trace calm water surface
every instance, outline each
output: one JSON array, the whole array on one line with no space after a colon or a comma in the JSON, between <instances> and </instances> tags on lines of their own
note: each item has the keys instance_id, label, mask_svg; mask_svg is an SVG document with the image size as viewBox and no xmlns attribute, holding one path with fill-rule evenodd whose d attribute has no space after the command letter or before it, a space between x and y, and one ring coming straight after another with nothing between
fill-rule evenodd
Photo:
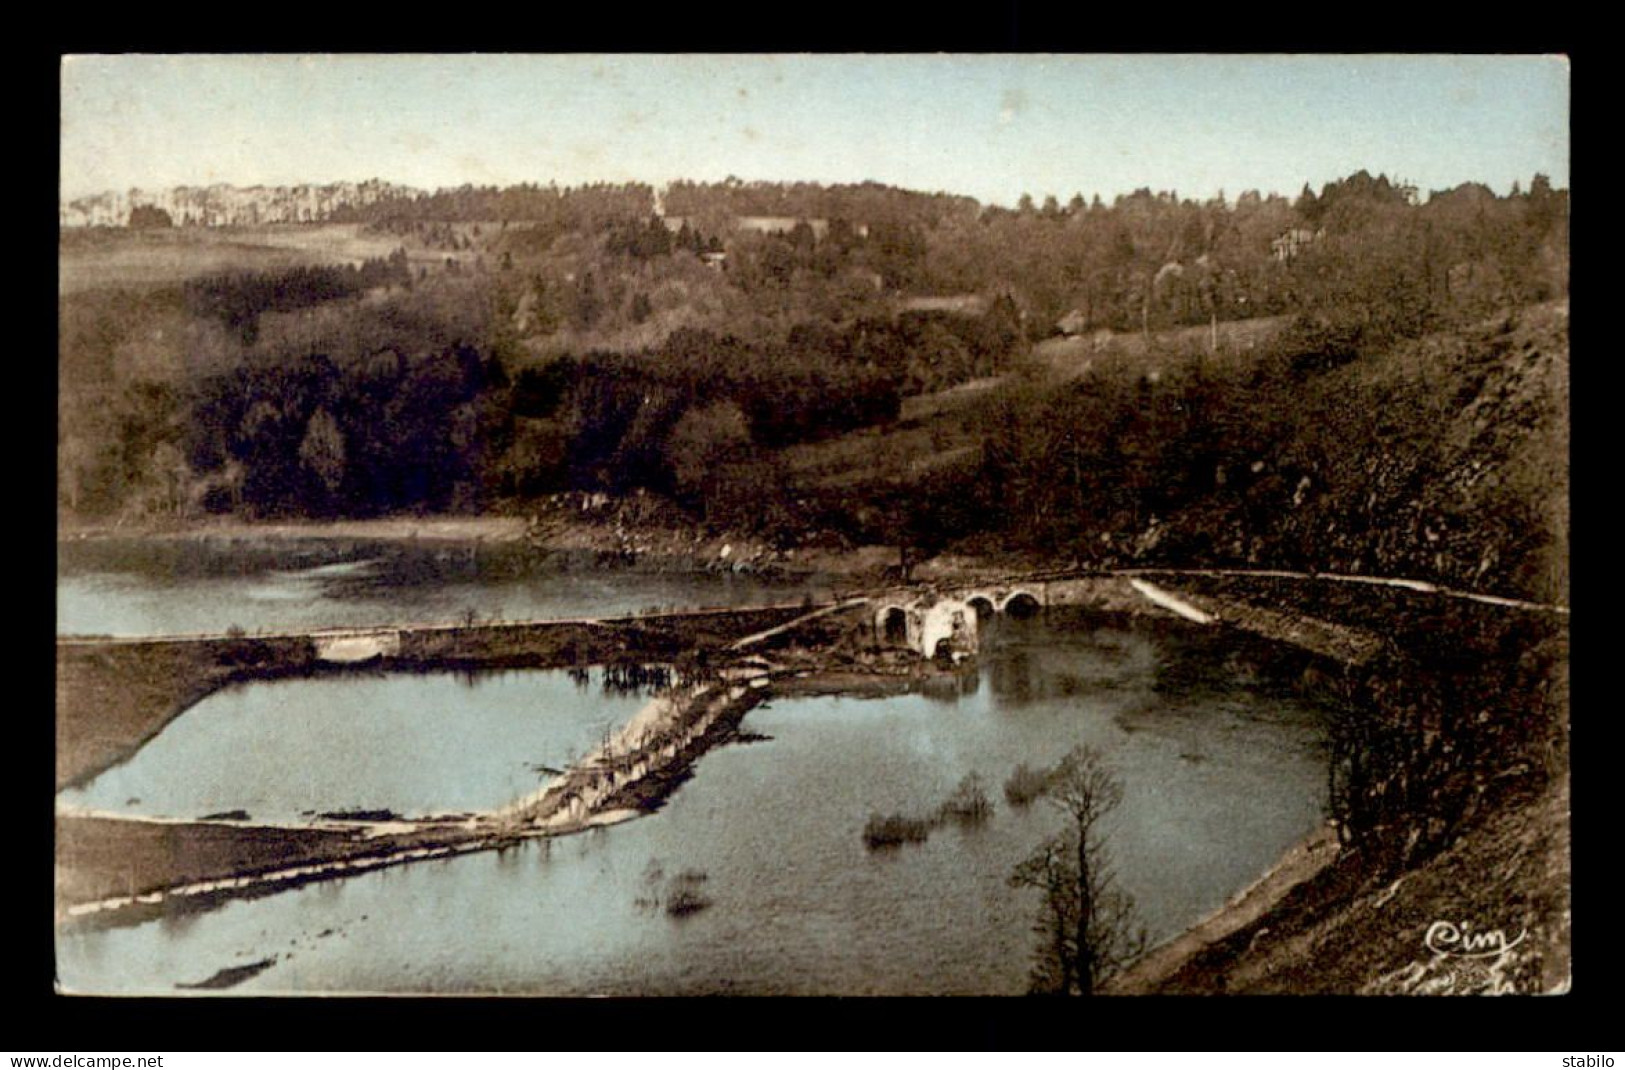
<instances>
[{"instance_id":1,"label":"calm water surface","mask_svg":"<svg viewBox=\"0 0 1625 1070\"><path fill-rule=\"evenodd\" d=\"M388 810L405 817L493 808L536 789L547 776L540 767L562 768L593 749L607 732L627 722L649 698L649 692L608 686L602 668L577 672L533 670L470 674L365 674L245 684L214 693L169 724L127 762L105 772L84 787L58 793L64 806L151 816L194 818L240 810L261 821L300 821L325 810Z\"/></svg>"},{"instance_id":2,"label":"calm water surface","mask_svg":"<svg viewBox=\"0 0 1625 1070\"><path fill-rule=\"evenodd\" d=\"M506 851L410 865L127 928L59 938L59 971L69 989L113 992L170 992L227 968L275 957L273 965L230 991L244 994L318 991L615 994L777 993L782 994L1020 993L1026 985L1036 899L1007 885L1008 873L1060 820L1042 804L1020 811L1005 803L998 788L1018 763L1050 763L1080 741L1101 747L1127 791L1107 830L1116 867L1154 941L1179 932L1252 881L1321 820L1325 781L1321 713L1259 683L1252 659L1201 634L1062 625L1052 618L999 628L974 677L931 696L782 699L748 713L743 727L770 738L713 751L661 812L626 824ZM925 843L869 852L860 835L871 812L929 812L972 770L988 783L998 810L981 827L940 826ZM663 875L701 870L712 907L674 919L644 903Z\"/></svg>"},{"instance_id":3,"label":"calm water surface","mask_svg":"<svg viewBox=\"0 0 1625 1070\"><path fill-rule=\"evenodd\" d=\"M248 548L222 540L97 539L58 542L57 634L129 636L223 632L235 625L248 631L452 621L471 611L480 617L512 620L614 616L655 608L764 604L828 596L829 585L819 578L770 578L723 569L659 571L658 562L638 567L598 567L592 555L532 555L518 547L420 547L406 541L304 540L271 549Z\"/></svg>"}]
</instances>

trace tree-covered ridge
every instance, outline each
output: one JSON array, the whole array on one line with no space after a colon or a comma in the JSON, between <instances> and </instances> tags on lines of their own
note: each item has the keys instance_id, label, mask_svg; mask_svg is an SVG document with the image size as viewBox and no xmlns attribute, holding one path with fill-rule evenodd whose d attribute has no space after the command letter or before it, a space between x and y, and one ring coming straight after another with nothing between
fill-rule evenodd
<instances>
[{"instance_id":1,"label":"tree-covered ridge","mask_svg":"<svg viewBox=\"0 0 1625 1070\"><path fill-rule=\"evenodd\" d=\"M655 209L655 188L643 183L595 183L572 188L529 183L506 187L469 185L427 193L394 197L343 206L327 217L327 221L375 223L402 222L473 222L500 221L550 224L570 228L596 229L607 222L647 216Z\"/></svg>"},{"instance_id":2,"label":"tree-covered ridge","mask_svg":"<svg viewBox=\"0 0 1625 1070\"><path fill-rule=\"evenodd\" d=\"M465 188L424 198L382 198L354 214L364 233L401 246L388 260L211 275L168 286L94 289L61 298L59 480L63 507L76 514L368 515L399 510L519 509L553 491L655 492L700 520L793 541L815 531L838 538L926 543L985 537L1086 561L1172 555L1211 562L1350 567L1385 561L1456 582L1535 584L1544 550L1512 529L1547 530L1523 500L1536 474L1452 498L1438 489L1463 476L1447 461L1468 447L1439 438L1498 380L1494 361L1523 359L1514 327L1475 341L1491 363L1406 341L1567 294L1568 196L1541 177L1504 198L1472 184L1429 197L1363 172L1292 199L1254 194L1196 202L1146 190L1116 198L984 208L967 199L866 186L675 183L659 196L648 186ZM854 430L897 425L905 399L996 376L1005 382L933 459L900 481L851 478L836 493L792 472L793 449ZM1199 360L1227 324L1273 317L1255 352L1219 363ZM1200 329L1160 379L1121 359L1120 338L1165 356L1178 328ZM1090 371L1053 384L1028 352L1040 341ZM1498 558L1465 530L1506 529ZM1380 535L1399 499L1408 502L1403 536ZM1375 502L1364 521L1349 511L1348 486ZM1546 428L1561 415L1540 408L1528 426ZM164 239L184 251L184 227Z\"/></svg>"},{"instance_id":3,"label":"tree-covered ridge","mask_svg":"<svg viewBox=\"0 0 1625 1070\"><path fill-rule=\"evenodd\" d=\"M874 182L830 185L808 182L745 182L732 178L721 183L673 182L664 191L664 207L667 214L704 219L754 217L861 221L889 225L935 227L954 217L975 217L982 207L973 198L945 193L919 193Z\"/></svg>"},{"instance_id":4,"label":"tree-covered ridge","mask_svg":"<svg viewBox=\"0 0 1625 1070\"><path fill-rule=\"evenodd\" d=\"M196 489L197 501L169 500L170 507L269 514L369 515L402 509L467 510L569 489L624 493L641 488L671 495L719 521L737 506L744 521L762 489L763 469L740 470L734 487L707 470L724 460L740 464L762 452L895 419L905 387L915 386L909 355L921 332L966 354L966 373L1007 367L1018 341L1008 305L980 318L876 320L840 332L808 324L777 344L756 344L702 330L680 329L653 351L627 354L596 351L533 364L503 357L501 348L413 332L414 295L407 291L350 313L349 331L330 336L324 352L240 364L175 386L128 396L110 434L127 447L104 451L78 467L81 509L116 504L121 493L156 481L142 458L164 443L163 461Z\"/></svg>"}]
</instances>

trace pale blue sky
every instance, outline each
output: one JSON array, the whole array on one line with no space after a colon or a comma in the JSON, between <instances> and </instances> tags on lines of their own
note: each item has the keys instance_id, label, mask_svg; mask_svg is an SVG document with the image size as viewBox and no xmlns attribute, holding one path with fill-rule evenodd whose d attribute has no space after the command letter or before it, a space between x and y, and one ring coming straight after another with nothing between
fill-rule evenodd
<instances>
[{"instance_id":1,"label":"pale blue sky","mask_svg":"<svg viewBox=\"0 0 1625 1070\"><path fill-rule=\"evenodd\" d=\"M1013 204L1022 193L1110 197L1143 186L1198 198L1257 189L1291 194L1362 169L1405 179L1428 191L1475 179L1503 192L1543 171L1560 187L1569 183L1569 67L1563 58L1531 56L560 56L73 56L62 65L62 194L69 198L104 190L220 182L249 185L379 178L415 186L725 178L851 182L870 179L911 188L968 194L988 203Z\"/></svg>"}]
</instances>

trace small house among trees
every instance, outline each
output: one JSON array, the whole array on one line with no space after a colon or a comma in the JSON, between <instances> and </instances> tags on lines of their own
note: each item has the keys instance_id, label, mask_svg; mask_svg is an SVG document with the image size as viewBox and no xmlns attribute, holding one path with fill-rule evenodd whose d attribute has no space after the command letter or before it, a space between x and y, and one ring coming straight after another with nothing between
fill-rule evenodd
<instances>
[{"instance_id":1,"label":"small house among trees","mask_svg":"<svg viewBox=\"0 0 1625 1070\"><path fill-rule=\"evenodd\" d=\"M1088 319L1080 309L1071 309L1056 322L1056 332L1066 337L1075 337L1083 333L1088 325Z\"/></svg>"},{"instance_id":2,"label":"small house among trees","mask_svg":"<svg viewBox=\"0 0 1625 1070\"><path fill-rule=\"evenodd\" d=\"M1305 228L1291 228L1271 242L1272 255L1277 261L1287 262L1299 255L1301 251L1314 243L1323 235L1323 231L1316 231Z\"/></svg>"}]
</instances>

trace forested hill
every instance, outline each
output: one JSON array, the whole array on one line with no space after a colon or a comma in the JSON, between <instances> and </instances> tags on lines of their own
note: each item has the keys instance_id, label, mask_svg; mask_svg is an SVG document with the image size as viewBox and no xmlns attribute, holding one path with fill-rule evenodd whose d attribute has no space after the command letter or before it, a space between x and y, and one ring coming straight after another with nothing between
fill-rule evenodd
<instances>
[{"instance_id":1,"label":"forested hill","mask_svg":"<svg viewBox=\"0 0 1625 1070\"><path fill-rule=\"evenodd\" d=\"M1468 407L1496 434L1503 416L1484 391L1532 386L1541 437L1567 425L1548 372L1557 350L1566 390L1566 328L1517 312L1563 300L1568 288L1568 195L1541 176L1504 197L1475 184L1428 195L1363 172L1291 198L1253 193L1195 201L1145 190L1113 199L1025 200L1013 210L887 187L739 182L480 188L396 196L384 187L300 226L189 227L160 211L143 212L127 226L62 230L63 263L98 267L60 297L59 500L65 517L369 515L405 510L515 510L556 491L652 492L695 521L778 539L1039 539L1061 557L1179 553L1197 560L1345 564L1377 559L1315 472L1352 479L1352 449L1386 449L1381 478L1423 488L1404 500L1443 500L1440 479L1496 487L1496 516L1546 516L1516 511L1535 474L1512 479L1424 463L1434 426L1469 432ZM930 428L939 456L910 476L852 480L835 496L799 476L789 451L843 435L902 426L905 404L970 381L996 385L989 408ZM1389 559L1475 583L1533 584L1542 566L1478 552L1423 507L1402 537L1429 549ZM1241 528L1169 522L1284 479ZM1335 392L1393 418L1341 438L1295 416L1347 417ZM1058 336L1072 346L1064 375L1031 353ZM1514 383L1503 371L1527 343L1544 358ZM1392 518L1370 506L1361 531L1386 531ZM1263 323L1239 349L1222 327ZM1283 494L1296 520L1265 522ZM1310 524L1301 502L1336 502Z\"/></svg>"},{"instance_id":2,"label":"forested hill","mask_svg":"<svg viewBox=\"0 0 1625 1070\"><path fill-rule=\"evenodd\" d=\"M564 233L588 234L660 215L725 235L749 220L808 222L821 240L849 246L858 233L868 247L857 260L884 273L888 284L924 292L1015 290L1046 329L1074 310L1080 325L1123 329L1217 316L1220 320L1300 310L1306 301L1369 298L1373 286L1424 294L1396 302L1406 306L1475 300L1482 304L1545 299L1566 290L1568 196L1541 176L1504 198L1472 182L1420 199L1416 189L1361 172L1315 191L1306 186L1296 198L1250 192L1200 202L1145 188L1112 201L1024 197L1015 210L981 205L970 197L903 190L874 183L675 182L660 190L646 184L467 186L428 193L384 182L247 189L219 186L103 195L64 203L64 224L244 226L275 222L363 223L403 233L459 222L521 228L528 248ZM1304 287L1303 275L1336 275ZM828 249L818 266L832 268Z\"/></svg>"}]
</instances>

